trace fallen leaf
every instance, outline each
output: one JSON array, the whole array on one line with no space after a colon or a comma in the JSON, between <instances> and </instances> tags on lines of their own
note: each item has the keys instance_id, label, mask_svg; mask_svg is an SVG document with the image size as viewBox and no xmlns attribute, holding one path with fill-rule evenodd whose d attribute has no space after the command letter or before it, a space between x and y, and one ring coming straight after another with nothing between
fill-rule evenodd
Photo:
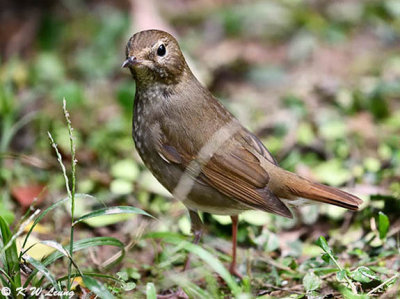
<instances>
[{"instance_id":1,"label":"fallen leaf","mask_svg":"<svg viewBox=\"0 0 400 299\"><path fill-rule=\"evenodd\" d=\"M37 223L32 231L41 234L43 234L50 233L52 230L49 226L40 224L41 223ZM32 221L25 227L24 232L28 232L31 228L34 222Z\"/></svg>"},{"instance_id":2,"label":"fallen leaf","mask_svg":"<svg viewBox=\"0 0 400 299\"><path fill-rule=\"evenodd\" d=\"M52 247L42 244L39 239L34 236L30 235L25 245L24 249L31 248L25 253L37 260L41 260L49 255L55 251L56 250ZM17 251L20 252L23 243L25 239L25 236L20 236L22 237L18 237L16 241L17 245Z\"/></svg>"},{"instance_id":3,"label":"fallen leaf","mask_svg":"<svg viewBox=\"0 0 400 299\"><path fill-rule=\"evenodd\" d=\"M41 203L44 199L46 195L45 185L38 184L32 183L34 184L27 185L23 185L15 186L11 188L11 194L23 208L26 208L30 206L37 197L37 204Z\"/></svg>"}]
</instances>

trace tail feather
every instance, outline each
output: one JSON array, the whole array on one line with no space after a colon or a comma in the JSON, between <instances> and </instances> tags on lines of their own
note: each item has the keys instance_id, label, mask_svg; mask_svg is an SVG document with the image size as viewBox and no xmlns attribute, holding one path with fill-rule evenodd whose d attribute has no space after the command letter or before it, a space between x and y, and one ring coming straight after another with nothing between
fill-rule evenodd
<instances>
[{"instance_id":1,"label":"tail feather","mask_svg":"<svg viewBox=\"0 0 400 299\"><path fill-rule=\"evenodd\" d=\"M362 204L362 200L355 196L339 189L316 183L308 182L308 186L301 186L301 188L293 188L293 186L287 186L290 190L292 194L301 197L313 200L338 206L352 210L358 210L360 204Z\"/></svg>"},{"instance_id":2,"label":"tail feather","mask_svg":"<svg viewBox=\"0 0 400 299\"><path fill-rule=\"evenodd\" d=\"M292 195L316 201L330 204L349 209L350 210L357 210L363 201L358 197L346 192L336 188L317 183L311 181L298 176L296 174L285 171L287 176L288 172L290 175L285 177L288 179L282 181L286 190Z\"/></svg>"}]
</instances>

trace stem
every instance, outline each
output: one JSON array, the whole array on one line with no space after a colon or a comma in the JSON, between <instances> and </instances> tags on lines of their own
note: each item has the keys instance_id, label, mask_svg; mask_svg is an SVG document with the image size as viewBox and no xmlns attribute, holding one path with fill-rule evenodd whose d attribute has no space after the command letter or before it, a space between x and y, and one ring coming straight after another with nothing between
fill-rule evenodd
<instances>
[{"instance_id":1,"label":"stem","mask_svg":"<svg viewBox=\"0 0 400 299\"><path fill-rule=\"evenodd\" d=\"M76 153L74 140L73 135L73 130L69 116L69 114L66 108L66 101L64 97L63 102L63 109L65 118L67 122L68 131L69 133L70 144L71 158L72 156L71 163L71 190L70 194L71 204L71 218L70 241L70 248L69 246L70 259L68 269L68 274L67 289L70 290L72 283L71 277L73 262L72 263L73 252L74 228L73 221L74 223L75 201L76 179L76 157L75 153Z\"/></svg>"},{"instance_id":2,"label":"stem","mask_svg":"<svg viewBox=\"0 0 400 299\"><path fill-rule=\"evenodd\" d=\"M371 291L367 293L367 295L371 295L377 291L384 286L388 284L399 277L400 275L400 273L397 273L397 274L390 278L385 281L379 285L375 288L371 290Z\"/></svg>"},{"instance_id":3,"label":"stem","mask_svg":"<svg viewBox=\"0 0 400 299\"><path fill-rule=\"evenodd\" d=\"M353 293L358 294L356 286L355 286L347 275L346 272L344 276L344 277L347 282L351 288L353 292ZM333 255L329 252L325 252L330 256L331 259L335 264L340 271L344 271L344 270L336 260Z\"/></svg>"},{"instance_id":4,"label":"stem","mask_svg":"<svg viewBox=\"0 0 400 299\"><path fill-rule=\"evenodd\" d=\"M69 181L65 166L64 166L60 152L59 153L57 145L55 142L50 132L48 132L48 136L50 140L50 142L56 153L57 159L61 167L64 178L66 190L67 190L68 198L71 199L71 206L72 224L74 220L74 214L73 216L74 209L74 205L75 189L72 193L69 185ZM67 290L69 291L71 287L71 283L70 279L72 270L72 265L71 261L70 261L68 269L68 275ZM73 246L73 225L71 225L70 246L70 250L71 258L72 260ZM74 173L72 174L73 180L75 180L75 175ZM75 181L72 185L75 187ZM75 167L73 167L73 172L75 169Z\"/></svg>"}]
</instances>

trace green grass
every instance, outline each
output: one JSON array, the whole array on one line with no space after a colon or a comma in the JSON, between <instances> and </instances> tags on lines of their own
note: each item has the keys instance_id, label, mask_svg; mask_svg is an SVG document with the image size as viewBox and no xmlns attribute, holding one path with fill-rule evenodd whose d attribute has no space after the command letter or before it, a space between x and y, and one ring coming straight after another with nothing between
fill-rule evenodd
<instances>
[{"instance_id":1,"label":"green grass","mask_svg":"<svg viewBox=\"0 0 400 299\"><path fill-rule=\"evenodd\" d=\"M15 231L10 231L10 225L0 216L1 245L0 255L3 268L0 273L0 277L3 288L8 288L14 298L21 298L32 291L34 295L39 296L42 289L47 289L47 294L61 294L68 296L74 293L72 286L75 278L81 277L84 284L88 289L101 298L114 298L106 285L94 277L99 277L108 280L112 279L122 285L124 282L112 276L83 272L74 259L74 252L91 247L104 246L115 246L121 250L120 258L122 259L125 253L125 246L118 239L110 237L95 237L74 241L74 229L76 224L91 218L110 215L129 214L140 214L153 217L140 209L128 206L110 207L95 210L78 218L74 218L75 200L85 197L80 194L76 194L75 190L76 174L76 164L77 164L72 126L66 106L65 99L62 104L68 129L71 154L71 173L68 174L60 152L51 134L48 133L51 145L54 149L64 178L67 197L53 204L42 212L36 210L30 214L31 210L25 215L25 219ZM41 220L50 212L65 203L69 203L71 217L70 226L70 245L64 246L53 240L44 240L39 242L57 250L53 253L40 261L26 254L36 243L25 249L29 237ZM68 262L67 276L58 279L48 268L61 258L67 258ZM24 239L21 251L17 251L16 239L21 236L28 223L32 223ZM29 264L34 268L26 278L25 283L22 285L21 274L23 264ZM38 290L36 294L33 290ZM69 178L71 176L71 184Z\"/></svg>"}]
</instances>

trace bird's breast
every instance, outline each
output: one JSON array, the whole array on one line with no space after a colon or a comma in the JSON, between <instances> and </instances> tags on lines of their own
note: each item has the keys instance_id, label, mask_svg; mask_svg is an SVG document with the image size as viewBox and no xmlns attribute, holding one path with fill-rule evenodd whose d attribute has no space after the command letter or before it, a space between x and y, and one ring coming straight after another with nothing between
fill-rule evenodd
<instances>
[{"instance_id":1,"label":"bird's breast","mask_svg":"<svg viewBox=\"0 0 400 299\"><path fill-rule=\"evenodd\" d=\"M162 99L163 101L162 90L151 89L153 90L138 91L135 97L133 120L133 131L132 133L136 148L141 158L146 166L161 183L170 191L174 188L181 174L181 170L177 167L169 163L162 159L158 152L158 148L161 134L160 123L163 122L162 111Z\"/></svg>"},{"instance_id":2,"label":"bird's breast","mask_svg":"<svg viewBox=\"0 0 400 299\"><path fill-rule=\"evenodd\" d=\"M154 115L157 111L157 106L155 103L157 97L156 92L143 92L139 90L136 94L134 103L133 122L132 126L133 128L132 135L137 149L139 154L146 165L151 162L150 159L155 152L156 151L154 139L151 128L156 125L157 120L154 117Z\"/></svg>"}]
</instances>

